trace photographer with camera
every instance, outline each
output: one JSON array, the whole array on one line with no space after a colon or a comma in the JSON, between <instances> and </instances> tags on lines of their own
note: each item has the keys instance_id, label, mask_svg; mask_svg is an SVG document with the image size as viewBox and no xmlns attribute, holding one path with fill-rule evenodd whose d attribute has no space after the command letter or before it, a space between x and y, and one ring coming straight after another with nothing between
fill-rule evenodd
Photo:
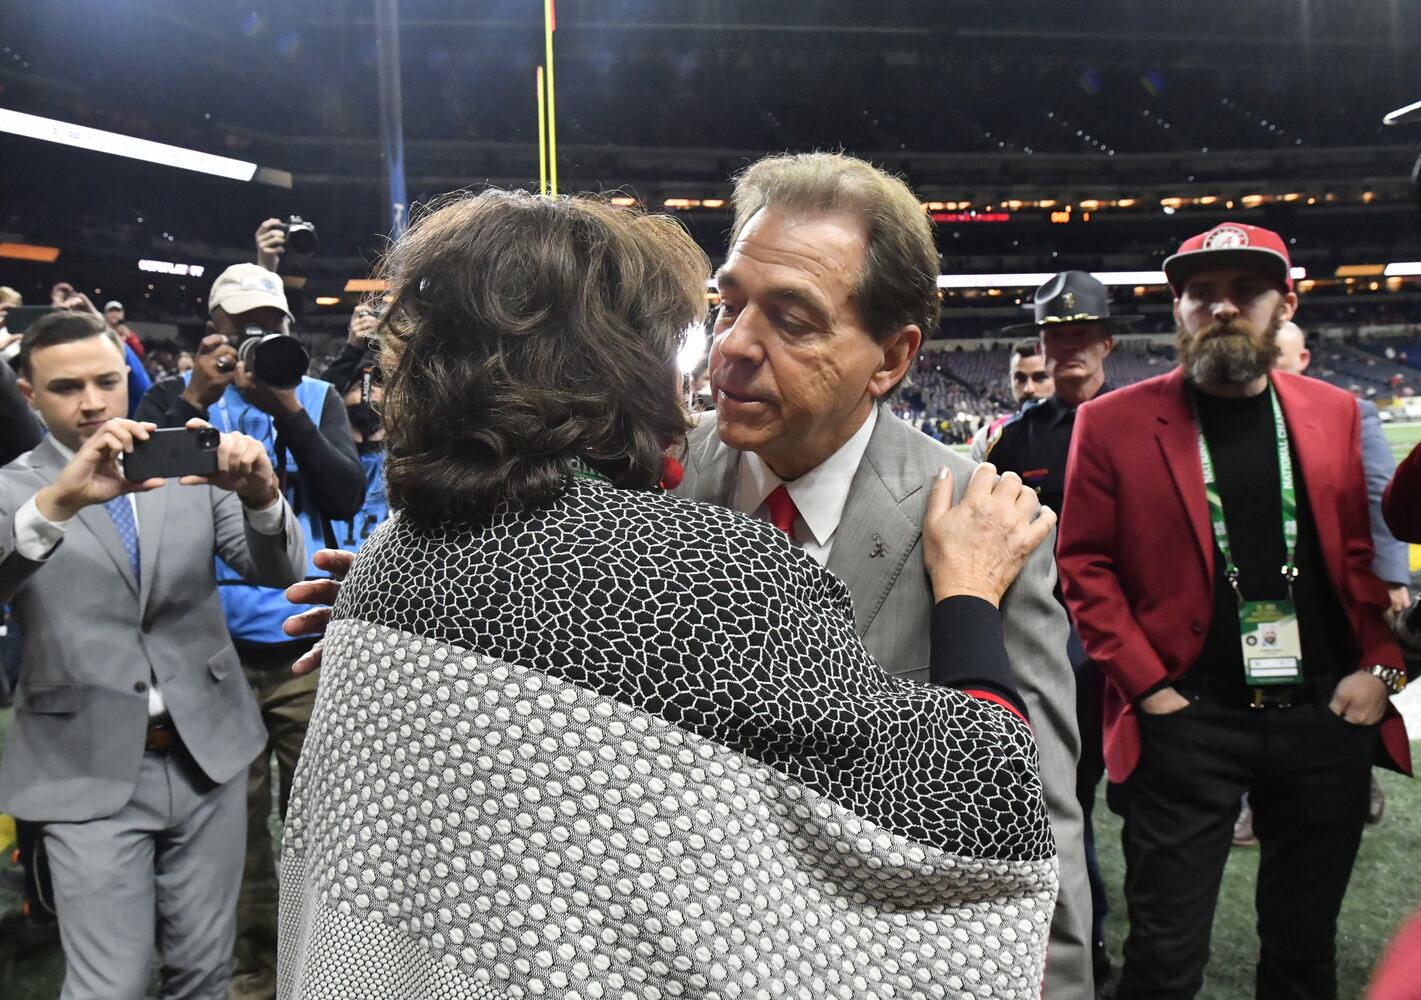
<instances>
[{"instance_id":1,"label":"photographer with camera","mask_svg":"<svg viewBox=\"0 0 1421 1000\"><path fill-rule=\"evenodd\" d=\"M379 369L371 355L366 355L360 366L349 378L343 398L366 479L365 497L360 511L348 521L334 525L339 547L355 553L389 516L389 504L384 480L385 433L380 412L383 392Z\"/></svg>"},{"instance_id":2,"label":"photographer with camera","mask_svg":"<svg viewBox=\"0 0 1421 1000\"><path fill-rule=\"evenodd\" d=\"M336 545L335 523L352 519L362 507L366 490L365 471L357 454L343 401L330 384L304 375L310 358L290 330L291 314L279 276L253 263L229 266L214 282L208 301L211 317L191 373L158 382L145 399L137 417L167 428L201 416L222 431L240 431L263 442L304 532L308 553ZM291 641L281 629L289 608L281 591L244 584L225 564L217 564L227 622L269 733L266 749L251 768L248 789L247 859L239 908L233 997L275 996L276 889L273 852L269 832L271 756L275 754L280 776L280 809L284 813L293 774L315 699L316 680L292 675L289 666L312 645L311 640ZM307 577L325 575L308 564Z\"/></svg>"},{"instance_id":3,"label":"photographer with camera","mask_svg":"<svg viewBox=\"0 0 1421 1000\"><path fill-rule=\"evenodd\" d=\"M312 255L316 249L317 235L315 226L298 216L292 215L285 222L275 217L262 221L255 234L255 240L257 252L256 261L258 265L272 272L278 271L282 256L288 252L303 257Z\"/></svg>"},{"instance_id":4,"label":"photographer with camera","mask_svg":"<svg viewBox=\"0 0 1421 1000\"><path fill-rule=\"evenodd\" d=\"M351 552L356 552L390 514L384 478L384 432L380 412L383 399L383 387L378 358L378 334L384 302L358 305L350 321L347 341L337 359L328 366L324 375L342 394L366 480L365 497L360 511L348 521L335 524L338 547Z\"/></svg>"},{"instance_id":5,"label":"photographer with camera","mask_svg":"<svg viewBox=\"0 0 1421 1000\"><path fill-rule=\"evenodd\" d=\"M346 343L342 347L341 352L326 368L322 378L331 383L341 395L347 395L355 388L357 379L362 371L377 364L377 339L383 303L377 302L373 304L363 303L355 308L349 323Z\"/></svg>"}]
</instances>

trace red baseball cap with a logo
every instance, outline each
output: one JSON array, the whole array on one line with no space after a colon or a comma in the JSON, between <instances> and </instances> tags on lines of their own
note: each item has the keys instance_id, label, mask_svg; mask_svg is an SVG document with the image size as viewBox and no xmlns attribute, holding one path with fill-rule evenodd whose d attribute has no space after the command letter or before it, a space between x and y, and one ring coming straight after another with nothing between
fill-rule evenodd
<instances>
[{"instance_id":1,"label":"red baseball cap with a logo","mask_svg":"<svg viewBox=\"0 0 1421 1000\"><path fill-rule=\"evenodd\" d=\"M1277 233L1261 227L1231 222L1226 222L1184 241L1175 254L1165 260L1162 270L1177 297L1191 276L1205 270L1244 269L1258 272L1278 282L1291 292L1293 288L1290 257L1285 242Z\"/></svg>"}]
</instances>

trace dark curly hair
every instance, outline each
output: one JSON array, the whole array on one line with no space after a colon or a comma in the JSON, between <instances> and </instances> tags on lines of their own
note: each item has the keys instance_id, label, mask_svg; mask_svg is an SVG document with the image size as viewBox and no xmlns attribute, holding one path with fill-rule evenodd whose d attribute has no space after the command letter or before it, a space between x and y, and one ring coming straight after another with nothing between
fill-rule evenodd
<instances>
[{"instance_id":1,"label":"dark curly hair","mask_svg":"<svg viewBox=\"0 0 1421 1000\"><path fill-rule=\"evenodd\" d=\"M490 190L436 204L390 249L382 269L390 284L391 304L382 322L387 490L391 503L421 523L486 521L501 504L527 509L543 506L564 491L577 460L625 488L652 488L660 481L665 449L683 440L689 425L675 359L688 327L703 317L709 261L677 221L585 197L542 198L516 191Z\"/></svg>"}]
</instances>

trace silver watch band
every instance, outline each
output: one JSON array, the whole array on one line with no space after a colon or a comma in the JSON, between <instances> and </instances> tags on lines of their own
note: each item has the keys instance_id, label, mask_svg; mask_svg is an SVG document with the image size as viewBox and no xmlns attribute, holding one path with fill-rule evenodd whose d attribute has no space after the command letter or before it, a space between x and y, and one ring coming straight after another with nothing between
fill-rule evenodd
<instances>
[{"instance_id":1,"label":"silver watch band","mask_svg":"<svg viewBox=\"0 0 1421 1000\"><path fill-rule=\"evenodd\" d=\"M1368 668L1368 672L1383 682L1391 695L1399 694L1406 686L1406 675L1403 669L1375 664Z\"/></svg>"}]
</instances>

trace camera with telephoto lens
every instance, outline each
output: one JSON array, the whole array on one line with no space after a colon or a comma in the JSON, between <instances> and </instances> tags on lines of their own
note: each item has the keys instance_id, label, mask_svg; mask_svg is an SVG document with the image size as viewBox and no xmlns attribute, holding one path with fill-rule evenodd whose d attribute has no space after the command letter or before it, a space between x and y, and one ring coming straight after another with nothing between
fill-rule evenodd
<instances>
[{"instance_id":1,"label":"camera with telephoto lens","mask_svg":"<svg viewBox=\"0 0 1421 1000\"><path fill-rule=\"evenodd\" d=\"M248 326L243 332L237 347L238 360L255 379L275 389L291 389L297 387L308 370L310 361L309 354L299 340L292 334L267 330L259 326Z\"/></svg>"},{"instance_id":2,"label":"camera with telephoto lens","mask_svg":"<svg viewBox=\"0 0 1421 1000\"><path fill-rule=\"evenodd\" d=\"M313 255L317 246L317 232L314 224L306 221L297 215L292 215L281 226L282 231L286 234L286 248L292 255L304 257Z\"/></svg>"}]
</instances>

